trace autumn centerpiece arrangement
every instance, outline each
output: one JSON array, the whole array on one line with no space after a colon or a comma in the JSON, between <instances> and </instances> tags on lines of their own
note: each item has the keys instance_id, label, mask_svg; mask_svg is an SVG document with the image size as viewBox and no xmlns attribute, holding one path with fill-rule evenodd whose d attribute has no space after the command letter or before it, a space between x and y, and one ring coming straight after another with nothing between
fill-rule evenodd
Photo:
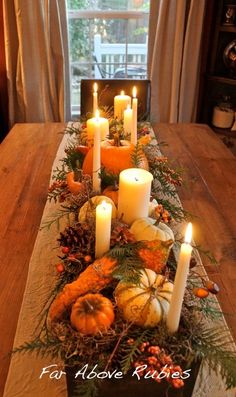
<instances>
[{"instance_id":1,"label":"autumn centerpiece arrangement","mask_svg":"<svg viewBox=\"0 0 236 397\"><path fill-rule=\"evenodd\" d=\"M114 117L102 117L97 113L98 99L94 94L94 118L69 125L66 129L68 140L61 166L54 171L53 182L49 188L48 199L61 203L61 209L51 216L41 227L49 227L57 220L60 230L54 240L58 242L58 262L54 264L58 277L50 298L45 307L45 314L40 336L20 347L16 351L35 350L61 358L70 372L75 374L74 391L78 396L106 396L103 386L110 374L118 374L115 381L124 382L128 379L145 382L154 387L165 386L165 392L184 390L193 373L193 367L206 360L211 368L219 372L224 379L228 388L236 386L236 355L231 350L231 340L225 329L207 325L222 315L214 296L219 290L218 286L209 280L200 270L196 248L192 242L190 223L184 240L179 231L185 231L180 223L190 218L176 199L176 187L182 184L181 172L174 169L162 155L148 123L137 123L138 97L134 89L133 100L123 92L114 99ZM60 222L67 215L69 224L63 229ZM103 116L110 115L110 110L103 109ZM116 396L122 395L116 383ZM86 380L80 375L88 373ZM132 381L126 388L134 387Z\"/></svg>"}]
</instances>

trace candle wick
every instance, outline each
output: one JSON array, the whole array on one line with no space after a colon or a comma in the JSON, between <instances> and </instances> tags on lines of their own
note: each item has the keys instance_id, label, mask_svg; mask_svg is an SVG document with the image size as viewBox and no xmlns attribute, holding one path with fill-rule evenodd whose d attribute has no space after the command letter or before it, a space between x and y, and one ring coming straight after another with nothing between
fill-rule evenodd
<instances>
[{"instance_id":1,"label":"candle wick","mask_svg":"<svg viewBox=\"0 0 236 397\"><path fill-rule=\"evenodd\" d=\"M138 181L138 179L139 178L135 177L135 181Z\"/></svg>"}]
</instances>

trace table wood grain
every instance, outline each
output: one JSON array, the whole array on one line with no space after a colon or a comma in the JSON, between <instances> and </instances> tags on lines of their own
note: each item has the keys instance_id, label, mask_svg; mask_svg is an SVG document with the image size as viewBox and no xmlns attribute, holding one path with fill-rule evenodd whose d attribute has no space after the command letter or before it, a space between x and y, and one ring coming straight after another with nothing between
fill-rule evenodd
<instances>
[{"instance_id":1,"label":"table wood grain","mask_svg":"<svg viewBox=\"0 0 236 397\"><path fill-rule=\"evenodd\" d=\"M15 126L0 146L0 289L0 301L1 305L0 316L0 395L2 395L9 365L9 358L6 354L11 350L27 276L28 266L45 204L51 169L65 124L57 123L46 124L19 124ZM233 155L207 126L188 124L155 124L154 128L159 139L168 143L169 147L163 147L162 151L172 159L174 163L184 167L186 171L187 186L178 190L184 208L199 216L194 221L194 237L196 242L210 249L219 261L219 266L212 266L202 258L210 278L220 284L222 290L218 296L223 309L226 313L226 319L236 338L236 296L235 292L236 272L236 208L234 204L236 199L236 159Z\"/></svg>"},{"instance_id":2,"label":"table wood grain","mask_svg":"<svg viewBox=\"0 0 236 397\"><path fill-rule=\"evenodd\" d=\"M2 395L10 361L8 354L12 347L27 276L29 263L47 196L47 190L49 182L52 164L56 154L58 146L62 138L63 124L59 123L47 124L16 124L0 146L0 301L1 305L0 318L0 395Z\"/></svg>"},{"instance_id":3,"label":"table wood grain","mask_svg":"<svg viewBox=\"0 0 236 397\"><path fill-rule=\"evenodd\" d=\"M211 265L207 259L201 255L202 260L210 279L218 283L221 289L217 297L225 314L226 321L236 340L236 295L235 291L236 279L236 166L236 158L208 126L196 124L155 124L154 128L158 141L165 141L169 146L163 146L162 151L174 164L184 169L185 174L186 186L178 189L178 193L185 210L197 216L193 219L194 229L194 241L214 253L219 265Z\"/></svg>"}]
</instances>

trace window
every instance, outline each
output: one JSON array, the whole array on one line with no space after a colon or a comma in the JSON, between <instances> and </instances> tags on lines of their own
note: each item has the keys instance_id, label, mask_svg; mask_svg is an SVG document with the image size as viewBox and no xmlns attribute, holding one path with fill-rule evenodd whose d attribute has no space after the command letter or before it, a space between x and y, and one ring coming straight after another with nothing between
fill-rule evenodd
<instances>
[{"instance_id":1,"label":"window","mask_svg":"<svg viewBox=\"0 0 236 397\"><path fill-rule=\"evenodd\" d=\"M147 45L148 29L149 7L150 0L67 0L69 27L70 51L71 81L71 90L72 114L78 114L80 105L80 79L85 78L146 78L147 70Z\"/></svg>"}]
</instances>

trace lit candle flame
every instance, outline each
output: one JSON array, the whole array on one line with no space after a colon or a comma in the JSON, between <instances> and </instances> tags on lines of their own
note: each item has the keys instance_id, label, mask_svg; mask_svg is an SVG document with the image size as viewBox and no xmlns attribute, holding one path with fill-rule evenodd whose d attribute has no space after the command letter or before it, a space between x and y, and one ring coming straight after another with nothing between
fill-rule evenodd
<instances>
[{"instance_id":1,"label":"lit candle flame","mask_svg":"<svg viewBox=\"0 0 236 397\"><path fill-rule=\"evenodd\" d=\"M95 113L95 117L97 120L97 122L100 116L99 110L96 110Z\"/></svg>"},{"instance_id":2,"label":"lit candle flame","mask_svg":"<svg viewBox=\"0 0 236 397\"><path fill-rule=\"evenodd\" d=\"M132 91L132 95L135 99L137 95L137 90L136 86L134 86Z\"/></svg>"},{"instance_id":3,"label":"lit candle flame","mask_svg":"<svg viewBox=\"0 0 236 397\"><path fill-rule=\"evenodd\" d=\"M94 88L94 93L97 93L98 87L97 83L94 83L93 90Z\"/></svg>"},{"instance_id":4,"label":"lit candle flame","mask_svg":"<svg viewBox=\"0 0 236 397\"><path fill-rule=\"evenodd\" d=\"M130 110L131 108L130 104L127 105L127 110Z\"/></svg>"},{"instance_id":5,"label":"lit candle flame","mask_svg":"<svg viewBox=\"0 0 236 397\"><path fill-rule=\"evenodd\" d=\"M120 93L120 95L125 95L125 92L122 90Z\"/></svg>"},{"instance_id":6,"label":"lit candle flame","mask_svg":"<svg viewBox=\"0 0 236 397\"><path fill-rule=\"evenodd\" d=\"M189 244L191 243L192 235L192 223L188 223L186 230L185 237L185 243Z\"/></svg>"}]
</instances>

